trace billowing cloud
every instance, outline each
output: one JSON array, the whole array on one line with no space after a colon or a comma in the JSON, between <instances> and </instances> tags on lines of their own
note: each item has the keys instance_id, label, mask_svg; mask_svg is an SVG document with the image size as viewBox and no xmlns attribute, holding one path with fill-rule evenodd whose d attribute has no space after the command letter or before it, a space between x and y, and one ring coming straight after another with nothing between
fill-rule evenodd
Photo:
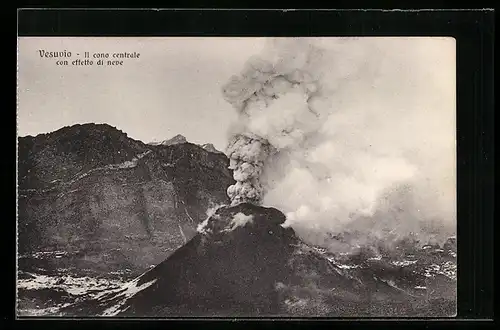
<instances>
[{"instance_id":1,"label":"billowing cloud","mask_svg":"<svg viewBox=\"0 0 500 330\"><path fill-rule=\"evenodd\" d=\"M381 238L389 232L393 237L416 235L423 239L455 233L455 44L453 39L441 38L319 38L295 39L272 39L260 58L251 58L240 75L232 77L224 87L223 94L239 113L238 123L231 130L232 137L227 151L237 183L227 189L234 204L246 201L277 207L288 215L286 224L301 232L359 232L358 237L376 236Z\"/></svg>"}]
</instances>

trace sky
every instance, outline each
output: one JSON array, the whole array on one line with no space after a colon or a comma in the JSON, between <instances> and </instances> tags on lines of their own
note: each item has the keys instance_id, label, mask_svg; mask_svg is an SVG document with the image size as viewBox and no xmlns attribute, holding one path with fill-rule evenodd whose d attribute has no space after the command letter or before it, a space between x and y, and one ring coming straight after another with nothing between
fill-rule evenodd
<instances>
[{"instance_id":1,"label":"sky","mask_svg":"<svg viewBox=\"0 0 500 330\"><path fill-rule=\"evenodd\" d=\"M239 74L249 57L261 53L267 38L132 37L123 38L99 37L23 37L18 39L18 136L24 136L50 132L69 125L92 122L109 124L144 142L161 141L182 133L192 143L213 143L219 150L224 150L228 139L227 128L236 118L236 113L222 97L221 89L231 76ZM394 38L388 50L394 57L394 51L404 57L402 70L408 71L431 58L434 79L442 79L441 84L454 85L454 79L450 79L450 62L442 63L448 58L454 63L454 42L432 42L432 38ZM123 66L114 67L86 66L57 66L54 58L41 58L39 50L72 52L72 59L80 58L74 54L86 52L93 53L137 52L141 54L139 59L126 59ZM415 85L413 91L416 98L431 98L442 97L439 90L430 90L424 86ZM451 95L445 100L452 105L455 97ZM392 38L377 38L382 44ZM325 38L326 45L330 38Z\"/></svg>"},{"instance_id":2,"label":"sky","mask_svg":"<svg viewBox=\"0 0 500 330\"><path fill-rule=\"evenodd\" d=\"M50 132L69 125L92 122L109 124L120 129L133 138L144 142L161 141L182 133L192 143L213 143L220 151L225 149L227 138L227 127L237 116L230 104L222 98L221 87L231 76L239 72L250 55L260 52L264 43L262 38L137 38L133 37L123 38L63 38L55 37L35 38L19 38L18 47L18 136L24 136ZM53 51L71 51L73 60L77 58L76 53L127 52L140 52L140 59L125 59L122 67L76 66L57 66L54 58L41 58L38 50Z\"/></svg>"}]
</instances>

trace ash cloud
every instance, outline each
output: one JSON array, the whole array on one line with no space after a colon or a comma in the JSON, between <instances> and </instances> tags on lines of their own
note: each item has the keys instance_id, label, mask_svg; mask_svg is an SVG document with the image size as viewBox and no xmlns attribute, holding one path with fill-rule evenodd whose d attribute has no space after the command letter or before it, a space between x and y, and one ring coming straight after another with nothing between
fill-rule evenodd
<instances>
[{"instance_id":1,"label":"ash cloud","mask_svg":"<svg viewBox=\"0 0 500 330\"><path fill-rule=\"evenodd\" d=\"M352 244L364 244L372 238L392 240L410 236L426 241L455 234L455 42L449 38L287 38L271 40L260 58L251 58L239 76L232 77L223 89L224 98L239 112L239 121L231 128L231 137L227 152L237 183L227 189L233 204L244 202L260 203L280 209L288 216L286 224L314 243L324 243L324 233L356 232Z\"/></svg>"}]
</instances>

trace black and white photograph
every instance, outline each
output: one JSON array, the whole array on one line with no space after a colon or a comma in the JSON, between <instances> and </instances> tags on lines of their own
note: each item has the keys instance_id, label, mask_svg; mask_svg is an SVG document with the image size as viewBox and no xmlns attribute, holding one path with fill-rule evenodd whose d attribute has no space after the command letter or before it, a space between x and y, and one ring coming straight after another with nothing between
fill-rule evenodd
<instances>
[{"instance_id":1,"label":"black and white photograph","mask_svg":"<svg viewBox=\"0 0 500 330\"><path fill-rule=\"evenodd\" d=\"M17 38L17 225L16 316L26 317L128 317L135 318L216 317L322 317L345 318L456 317L457 311L456 39L448 37L21 37Z\"/></svg>"}]
</instances>

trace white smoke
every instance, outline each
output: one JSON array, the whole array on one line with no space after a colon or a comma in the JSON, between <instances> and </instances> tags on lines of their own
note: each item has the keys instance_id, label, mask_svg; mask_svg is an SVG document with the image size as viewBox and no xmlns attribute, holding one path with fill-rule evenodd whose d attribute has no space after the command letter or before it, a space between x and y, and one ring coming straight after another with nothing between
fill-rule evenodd
<instances>
[{"instance_id":1,"label":"white smoke","mask_svg":"<svg viewBox=\"0 0 500 330\"><path fill-rule=\"evenodd\" d=\"M245 215L244 213L238 212L240 213L235 214L229 225L230 225L229 231L233 231L235 229L239 227L243 227L247 224L249 224L253 223L253 216L251 215Z\"/></svg>"},{"instance_id":2,"label":"white smoke","mask_svg":"<svg viewBox=\"0 0 500 330\"><path fill-rule=\"evenodd\" d=\"M226 206L225 204L216 204L214 203L207 208L206 212L206 216L204 221L198 224L197 228L197 232L200 233L207 233L211 231L207 229L209 222L210 218L215 217L217 216L216 211L220 208Z\"/></svg>"},{"instance_id":3,"label":"white smoke","mask_svg":"<svg viewBox=\"0 0 500 330\"><path fill-rule=\"evenodd\" d=\"M388 232L395 237L415 235L427 238L438 235L452 235L455 230L455 74L454 40L443 38L289 38L272 40L261 58L252 58L240 76L232 77L224 89L224 97L240 112L240 119L233 129L228 154L237 184L227 189L234 205L245 200L279 208L287 215L287 224L302 233L346 232L353 231L383 238ZM316 234L310 240L318 239Z\"/></svg>"},{"instance_id":4,"label":"white smoke","mask_svg":"<svg viewBox=\"0 0 500 330\"><path fill-rule=\"evenodd\" d=\"M293 41L271 46L270 50L283 48L293 53L293 56L284 56L280 53L271 52L267 55L269 60L255 57L250 59L240 76L233 76L223 89L224 98L240 112L240 124L229 145L227 151L236 184L227 189L233 205L245 201L260 203L264 193L260 179L265 162L272 153L301 143L312 132L318 129L321 118L321 106L327 95L321 88L319 77L312 68L321 61L321 50L309 43Z\"/></svg>"}]
</instances>

